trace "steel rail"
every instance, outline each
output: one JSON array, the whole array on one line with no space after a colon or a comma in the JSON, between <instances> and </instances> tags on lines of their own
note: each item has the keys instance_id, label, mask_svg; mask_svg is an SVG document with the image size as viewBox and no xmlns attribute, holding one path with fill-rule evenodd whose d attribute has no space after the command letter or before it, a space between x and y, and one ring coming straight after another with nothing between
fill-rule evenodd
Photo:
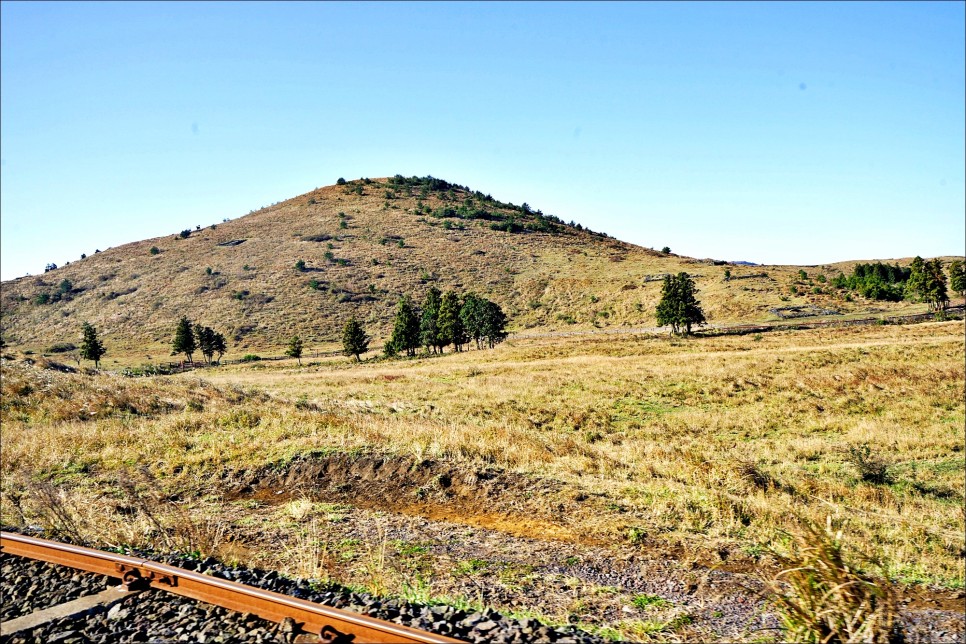
<instances>
[{"instance_id":1,"label":"steel rail","mask_svg":"<svg viewBox=\"0 0 966 644\"><path fill-rule=\"evenodd\" d=\"M270 621L280 622L287 618L294 620L299 629L319 636L322 642L334 643L351 642L445 644L463 641L415 629L223 579L143 559L7 532L0 532L0 552L49 562L121 579L127 587L159 589L239 612L248 612Z\"/></svg>"}]
</instances>

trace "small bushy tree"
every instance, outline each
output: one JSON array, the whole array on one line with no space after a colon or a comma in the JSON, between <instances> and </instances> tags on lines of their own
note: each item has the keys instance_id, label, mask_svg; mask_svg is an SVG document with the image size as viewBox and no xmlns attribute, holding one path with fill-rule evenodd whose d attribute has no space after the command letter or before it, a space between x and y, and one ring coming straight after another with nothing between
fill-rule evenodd
<instances>
[{"instance_id":1,"label":"small bushy tree","mask_svg":"<svg viewBox=\"0 0 966 644\"><path fill-rule=\"evenodd\" d=\"M360 356L367 351L370 339L366 334L361 324L353 317L346 324L343 331L343 340L344 352L346 356L355 356L356 360L360 362Z\"/></svg>"},{"instance_id":2,"label":"small bushy tree","mask_svg":"<svg viewBox=\"0 0 966 644\"><path fill-rule=\"evenodd\" d=\"M80 354L82 358L94 361L95 369L99 368L99 362L101 357L106 354L106 350L103 344L98 338L96 329L89 322L84 322L82 326L82 344L80 350Z\"/></svg>"},{"instance_id":3,"label":"small bushy tree","mask_svg":"<svg viewBox=\"0 0 966 644\"><path fill-rule=\"evenodd\" d=\"M303 351L303 340L297 335L290 340L288 347L285 352L287 356L292 357L297 359L299 366L301 366L301 361L300 361Z\"/></svg>"}]
</instances>

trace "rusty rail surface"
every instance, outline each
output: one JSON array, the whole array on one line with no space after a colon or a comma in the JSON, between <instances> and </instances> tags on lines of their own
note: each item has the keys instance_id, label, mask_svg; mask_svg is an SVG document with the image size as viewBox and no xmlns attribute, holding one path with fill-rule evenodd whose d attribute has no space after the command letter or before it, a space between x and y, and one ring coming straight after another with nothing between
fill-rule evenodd
<instances>
[{"instance_id":1,"label":"rusty rail surface","mask_svg":"<svg viewBox=\"0 0 966 644\"><path fill-rule=\"evenodd\" d=\"M251 613L270 621L280 622L286 618L292 618L301 630L318 635L321 642L332 644L347 642L456 643L460 640L407 627L277 593L151 561L13 533L0 532L0 552L48 562L121 579L127 588L150 588L163 590L235 611Z\"/></svg>"}]
</instances>

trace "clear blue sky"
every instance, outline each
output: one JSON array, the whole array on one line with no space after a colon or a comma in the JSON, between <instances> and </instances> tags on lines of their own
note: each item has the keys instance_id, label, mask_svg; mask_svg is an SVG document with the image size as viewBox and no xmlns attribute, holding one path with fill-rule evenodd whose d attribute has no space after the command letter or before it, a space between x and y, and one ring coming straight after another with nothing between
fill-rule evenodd
<instances>
[{"instance_id":1,"label":"clear blue sky","mask_svg":"<svg viewBox=\"0 0 966 644\"><path fill-rule=\"evenodd\" d=\"M45 264L76 260L83 253L235 217L343 178L430 174L591 227L627 241L698 257L790 264L963 253L966 245L964 3L451 3L1 3L0 76L0 267L3 279L42 272Z\"/></svg>"}]
</instances>

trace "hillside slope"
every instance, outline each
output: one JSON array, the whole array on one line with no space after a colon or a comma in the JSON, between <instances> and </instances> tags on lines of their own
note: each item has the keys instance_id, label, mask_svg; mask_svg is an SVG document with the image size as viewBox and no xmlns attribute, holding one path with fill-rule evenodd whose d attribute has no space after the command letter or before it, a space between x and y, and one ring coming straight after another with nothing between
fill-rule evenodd
<instances>
[{"instance_id":1,"label":"hillside slope","mask_svg":"<svg viewBox=\"0 0 966 644\"><path fill-rule=\"evenodd\" d=\"M77 342L82 320L93 323L114 352L165 355L180 315L226 332L231 354L281 346L296 332L316 346L338 341L343 324L355 315L378 340L388 335L394 307L404 293L420 301L429 287L474 291L501 304L510 317L512 330L557 330L594 327L653 326L661 274L687 271L694 276L709 321L716 323L775 319L769 308L811 304L848 313L868 308L864 302L846 302L837 295L811 292L817 286L798 280L798 267L739 266L662 254L563 223L559 219L433 178L357 180L322 188L235 219L181 235L143 240L107 250L40 275L2 283L2 334L6 344L41 351L59 342ZM790 285L797 281L805 295L791 296ZM817 267L812 273L838 274L834 267ZM725 268L733 279L724 281Z\"/></svg>"}]
</instances>

